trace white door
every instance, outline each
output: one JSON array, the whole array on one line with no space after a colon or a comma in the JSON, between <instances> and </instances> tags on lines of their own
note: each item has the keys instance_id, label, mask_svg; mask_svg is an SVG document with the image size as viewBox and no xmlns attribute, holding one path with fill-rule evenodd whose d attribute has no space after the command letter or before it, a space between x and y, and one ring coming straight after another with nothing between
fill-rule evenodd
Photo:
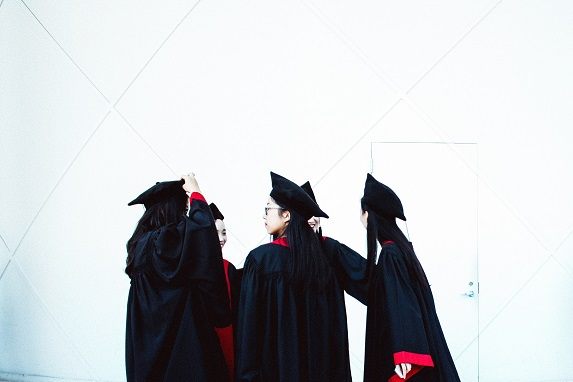
<instances>
[{"instance_id":1,"label":"white door","mask_svg":"<svg viewBox=\"0 0 573 382\"><path fill-rule=\"evenodd\" d=\"M477 213L478 209L477 168L477 144L415 143L389 143L377 142L372 144L372 170L375 177L393 189L398 195L403 203L407 224L399 224L412 241L417 255L428 277L433 293L438 313L448 345L457 367L461 380L465 382L478 381L478 334Z\"/></svg>"}]
</instances>

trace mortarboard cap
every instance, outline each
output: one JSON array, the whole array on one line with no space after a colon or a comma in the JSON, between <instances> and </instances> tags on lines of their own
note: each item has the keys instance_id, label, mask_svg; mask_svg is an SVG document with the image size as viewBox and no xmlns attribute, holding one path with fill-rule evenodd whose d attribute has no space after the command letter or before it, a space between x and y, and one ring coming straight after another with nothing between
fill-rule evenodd
<instances>
[{"instance_id":1,"label":"mortarboard cap","mask_svg":"<svg viewBox=\"0 0 573 382\"><path fill-rule=\"evenodd\" d=\"M135 199L128 204L128 206L139 204L144 204L145 208L148 208L153 205L157 203L178 195L185 195L185 192L182 186L185 182L182 178L181 180L175 181L158 182L153 186L148 189L141 194Z\"/></svg>"},{"instance_id":2,"label":"mortarboard cap","mask_svg":"<svg viewBox=\"0 0 573 382\"><path fill-rule=\"evenodd\" d=\"M302 185L300 186L312 199L315 203L317 203L316 198L309 182L309 180Z\"/></svg>"},{"instance_id":3,"label":"mortarboard cap","mask_svg":"<svg viewBox=\"0 0 573 382\"><path fill-rule=\"evenodd\" d=\"M224 220L224 216L220 211L216 205L217 204L211 203L210 202L209 206L215 220Z\"/></svg>"},{"instance_id":4,"label":"mortarboard cap","mask_svg":"<svg viewBox=\"0 0 573 382\"><path fill-rule=\"evenodd\" d=\"M320 217L324 217L328 218L328 216L325 212L321 210L317 203L313 200L307 192L295 183L275 173L271 172L272 188L270 195L279 204L288 209L295 211L306 219L308 219L313 216Z\"/></svg>"},{"instance_id":5,"label":"mortarboard cap","mask_svg":"<svg viewBox=\"0 0 573 382\"><path fill-rule=\"evenodd\" d=\"M371 174L367 174L362 201L378 215L389 218L398 218L406 222L406 218L404 215L402 203L394 191L387 186L375 179Z\"/></svg>"}]
</instances>

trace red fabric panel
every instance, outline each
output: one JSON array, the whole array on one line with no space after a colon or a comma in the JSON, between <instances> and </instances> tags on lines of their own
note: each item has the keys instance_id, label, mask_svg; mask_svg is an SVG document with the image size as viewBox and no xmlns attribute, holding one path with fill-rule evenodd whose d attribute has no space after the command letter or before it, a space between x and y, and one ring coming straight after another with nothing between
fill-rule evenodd
<instances>
[{"instance_id":1,"label":"red fabric panel","mask_svg":"<svg viewBox=\"0 0 573 382\"><path fill-rule=\"evenodd\" d=\"M274 244L286 247L288 248L288 245L286 237L282 237L273 241L272 244Z\"/></svg>"},{"instance_id":2,"label":"red fabric panel","mask_svg":"<svg viewBox=\"0 0 573 382\"><path fill-rule=\"evenodd\" d=\"M228 369L230 380L234 380L234 334L233 325L228 326L223 328L215 328L224 356L226 364ZM231 297L231 288L228 273L229 262L223 259L224 269L226 280L228 293L230 304L232 310Z\"/></svg>"},{"instance_id":3,"label":"red fabric panel","mask_svg":"<svg viewBox=\"0 0 573 382\"><path fill-rule=\"evenodd\" d=\"M397 365L403 363L408 363L412 365L411 371L407 374L406 379L400 378L397 374L393 374L388 381L391 382L402 382L408 380L420 371L425 367L433 367L434 365L432 358L429 354L420 354L403 351L401 352L394 353L394 364Z\"/></svg>"},{"instance_id":4,"label":"red fabric panel","mask_svg":"<svg viewBox=\"0 0 573 382\"><path fill-rule=\"evenodd\" d=\"M403 363L409 363L415 365L433 367L434 365L432 358L429 354L422 354L414 353L403 351L394 353L394 363L395 365Z\"/></svg>"},{"instance_id":5,"label":"red fabric panel","mask_svg":"<svg viewBox=\"0 0 573 382\"><path fill-rule=\"evenodd\" d=\"M205 202L206 204L206 200L202 194L197 192L192 192L190 196L190 203L191 203L195 200L199 200Z\"/></svg>"}]
</instances>

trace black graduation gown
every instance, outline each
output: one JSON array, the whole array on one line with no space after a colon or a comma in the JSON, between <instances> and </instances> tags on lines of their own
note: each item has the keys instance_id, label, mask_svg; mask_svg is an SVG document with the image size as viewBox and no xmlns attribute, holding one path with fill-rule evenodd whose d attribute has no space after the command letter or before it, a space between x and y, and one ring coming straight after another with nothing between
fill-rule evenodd
<instances>
[{"instance_id":1,"label":"black graduation gown","mask_svg":"<svg viewBox=\"0 0 573 382\"><path fill-rule=\"evenodd\" d=\"M335 272L338 282L347 293L362 303L366 305L368 292L368 282L366 273L367 267L367 262L365 258L344 244L336 240L329 237L322 237L323 249L329 260Z\"/></svg>"},{"instance_id":2,"label":"black graduation gown","mask_svg":"<svg viewBox=\"0 0 573 382\"><path fill-rule=\"evenodd\" d=\"M238 306L241 284L242 268L238 269L231 263L229 261L227 277L228 275L228 286L230 289L231 309L233 321L233 325L236 326L237 322Z\"/></svg>"},{"instance_id":3,"label":"black graduation gown","mask_svg":"<svg viewBox=\"0 0 573 382\"><path fill-rule=\"evenodd\" d=\"M394 372L395 365L401 363L412 363L412 370L407 376L407 381L418 382L460 382L453 360L449 351L437 316L432 294L429 288L424 288L412 279L403 253L395 243L389 241L384 243L369 287L365 355L364 381L403 381Z\"/></svg>"},{"instance_id":4,"label":"black graduation gown","mask_svg":"<svg viewBox=\"0 0 573 382\"><path fill-rule=\"evenodd\" d=\"M228 377L223 355L214 328L229 325L231 318L221 252L217 234L209 208L200 194L194 193L191 198L189 217L184 217L176 224L170 224L143 236L137 243L133 260L126 270L131 279L127 311L126 338L126 372L128 381L198 381L227 381Z\"/></svg>"},{"instance_id":5,"label":"black graduation gown","mask_svg":"<svg viewBox=\"0 0 573 382\"><path fill-rule=\"evenodd\" d=\"M365 266L365 259L334 240L324 242L325 252L334 270L325 290L306 289L297 291L287 280L285 271L286 259L290 253L284 238L259 247L250 252L245 262L242 279L237 332L237 381L243 382L250 381L296 382L301 381L351 381L346 314L343 286L350 285L359 268ZM336 279L343 274L341 283Z\"/></svg>"},{"instance_id":6,"label":"black graduation gown","mask_svg":"<svg viewBox=\"0 0 573 382\"><path fill-rule=\"evenodd\" d=\"M238 302L240 291L240 277L242 269L238 271L235 266L227 260L223 259L224 265L228 295L230 300L230 304L232 319L232 324L223 328L215 328L225 358L226 364L229 374L230 380L234 380L235 368L234 369L235 357L235 345L236 340L235 336L237 323L237 316Z\"/></svg>"}]
</instances>

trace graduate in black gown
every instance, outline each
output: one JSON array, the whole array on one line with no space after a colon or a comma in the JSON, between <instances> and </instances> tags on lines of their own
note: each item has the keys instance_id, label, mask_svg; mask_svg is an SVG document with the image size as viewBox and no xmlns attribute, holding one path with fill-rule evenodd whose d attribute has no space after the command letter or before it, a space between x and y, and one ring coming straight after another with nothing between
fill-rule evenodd
<instances>
[{"instance_id":1,"label":"graduate in black gown","mask_svg":"<svg viewBox=\"0 0 573 382\"><path fill-rule=\"evenodd\" d=\"M235 349L234 328L236 325L238 301L240 290L240 273L232 263L223 258L223 263L226 280L227 288L233 320L231 325L223 328L215 328L223 351L230 378L230 380L234 380L234 375ZM221 249L222 249L227 241L227 233L223 215L215 203L210 203L209 206L213 215Z\"/></svg>"},{"instance_id":2,"label":"graduate in black gown","mask_svg":"<svg viewBox=\"0 0 573 382\"><path fill-rule=\"evenodd\" d=\"M367 268L367 260L355 251L344 244L330 237L323 236L320 217L312 216L308 221L309 226L318 234L321 239L323 245L323 249L335 271L338 281L347 293L365 305L367 304L368 283L366 270ZM300 186L316 203L316 198L309 181Z\"/></svg>"},{"instance_id":3,"label":"graduate in black gown","mask_svg":"<svg viewBox=\"0 0 573 382\"><path fill-rule=\"evenodd\" d=\"M237 332L237 381L293 382L302 381L351 381L344 293L324 252L319 238L308 225L307 221L311 216L328 217L301 187L283 177L271 172L272 189L265 211L265 225L267 232L275 238L273 242L259 246L250 252L245 262L242 281Z\"/></svg>"},{"instance_id":4,"label":"graduate in black gown","mask_svg":"<svg viewBox=\"0 0 573 382\"><path fill-rule=\"evenodd\" d=\"M406 221L401 202L398 197L391 189L368 174L361 204L363 213L361 220L367 230L369 283L364 375L364 381L459 382L459 378L440 325L429 283L411 244L396 224L396 218ZM378 244L382 246L376 263Z\"/></svg>"},{"instance_id":5,"label":"graduate in black gown","mask_svg":"<svg viewBox=\"0 0 573 382\"><path fill-rule=\"evenodd\" d=\"M127 245L128 254L126 272L131 280L127 310L126 337L126 373L128 382L185 381L210 382L228 381L228 374L223 355L214 327L224 327L230 324L231 318L221 252L212 215L195 179L191 174L178 181L158 183L128 204L144 204L146 209ZM189 217L185 212L189 205Z\"/></svg>"}]
</instances>

